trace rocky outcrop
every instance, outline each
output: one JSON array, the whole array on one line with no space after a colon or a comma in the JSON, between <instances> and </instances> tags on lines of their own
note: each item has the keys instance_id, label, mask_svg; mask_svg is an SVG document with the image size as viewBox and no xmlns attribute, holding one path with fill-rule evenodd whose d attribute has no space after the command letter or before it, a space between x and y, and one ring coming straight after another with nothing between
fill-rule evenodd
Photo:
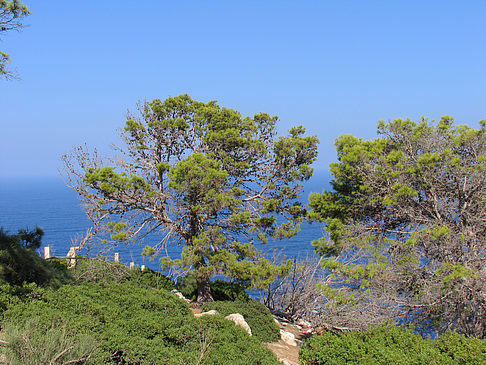
<instances>
[{"instance_id":1,"label":"rocky outcrop","mask_svg":"<svg viewBox=\"0 0 486 365\"><path fill-rule=\"evenodd\" d=\"M285 330L281 329L280 332L281 336L281 340L287 344L291 346L299 346L299 344L296 339L294 334Z\"/></svg>"},{"instance_id":2,"label":"rocky outcrop","mask_svg":"<svg viewBox=\"0 0 486 365\"><path fill-rule=\"evenodd\" d=\"M225 317L225 319L232 321L237 325L242 327L251 337L252 335L251 329L249 326L242 315L238 313L234 313L236 314L231 314Z\"/></svg>"},{"instance_id":3,"label":"rocky outcrop","mask_svg":"<svg viewBox=\"0 0 486 365\"><path fill-rule=\"evenodd\" d=\"M173 293L181 299L187 302L188 303L192 302L191 301L184 297L182 293L181 293L175 289L171 290L172 294Z\"/></svg>"},{"instance_id":4,"label":"rocky outcrop","mask_svg":"<svg viewBox=\"0 0 486 365\"><path fill-rule=\"evenodd\" d=\"M195 313L194 316L197 317L201 317L207 315L215 315L219 313L215 310L210 310L210 311L199 313Z\"/></svg>"}]
</instances>

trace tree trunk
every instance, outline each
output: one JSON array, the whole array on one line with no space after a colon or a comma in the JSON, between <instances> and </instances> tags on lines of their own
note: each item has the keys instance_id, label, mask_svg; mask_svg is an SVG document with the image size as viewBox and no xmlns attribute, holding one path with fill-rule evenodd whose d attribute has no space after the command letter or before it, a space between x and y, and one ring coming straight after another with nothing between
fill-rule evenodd
<instances>
[{"instance_id":1,"label":"tree trunk","mask_svg":"<svg viewBox=\"0 0 486 365\"><path fill-rule=\"evenodd\" d=\"M209 278L205 278L199 279L198 277L197 284L198 293L197 296L197 302L198 304L202 304L206 302L210 302L214 301L214 300L211 293L210 282Z\"/></svg>"}]
</instances>

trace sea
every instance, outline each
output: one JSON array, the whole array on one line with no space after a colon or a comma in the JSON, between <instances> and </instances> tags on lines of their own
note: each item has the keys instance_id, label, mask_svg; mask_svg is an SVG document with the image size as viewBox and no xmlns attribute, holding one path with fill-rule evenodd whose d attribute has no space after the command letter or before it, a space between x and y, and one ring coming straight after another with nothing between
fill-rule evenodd
<instances>
[{"instance_id":1,"label":"sea","mask_svg":"<svg viewBox=\"0 0 486 365\"><path fill-rule=\"evenodd\" d=\"M81 203L76 193L65 185L61 177L58 177L0 178L0 227L9 233L16 233L20 229L32 229L38 226L44 230L43 244L38 254L43 253L43 247L50 246L52 256L66 256L71 246L81 237L91 225L82 208ZM311 224L304 222L299 233L290 239L271 241L264 245L259 244L258 248L268 256L277 254L281 257L294 258L315 257L314 249L311 242L322 236L322 225L318 223ZM110 255L118 253L120 262L128 265L132 262L139 266L143 265L157 271L161 266L158 260L151 260L141 254L144 246L153 244L162 238L155 233L137 242L126 245L120 245L110 250ZM329 188L330 174L325 172L315 174L309 181L304 184L303 202L308 202L308 195L312 192L319 192ZM172 259L180 257L182 247L174 243L169 243L163 255L169 255ZM96 255L94 251L89 255Z\"/></svg>"}]
</instances>

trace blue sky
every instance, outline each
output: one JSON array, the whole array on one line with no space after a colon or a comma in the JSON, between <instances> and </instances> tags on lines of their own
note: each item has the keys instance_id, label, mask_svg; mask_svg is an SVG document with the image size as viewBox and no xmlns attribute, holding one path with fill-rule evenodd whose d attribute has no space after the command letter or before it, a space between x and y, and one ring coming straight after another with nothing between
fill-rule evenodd
<instances>
[{"instance_id":1,"label":"blue sky","mask_svg":"<svg viewBox=\"0 0 486 365\"><path fill-rule=\"evenodd\" d=\"M314 168L325 171L336 158L333 142L339 135L348 133L367 138L375 137L377 120L404 117L415 119L425 116L435 119L448 113L459 122L477 126L478 121L486 118L486 32L484 25L486 1L284 1L126 1L98 0L72 1L24 0L33 13L24 21L28 26L21 33L12 32L1 35L0 50L8 52L22 81L0 81L0 177L57 176L61 154L82 143L105 150L110 144L119 142L117 129L122 127L127 109L134 110L138 101L189 93L195 100L218 100L220 105L236 109L246 116L263 111L280 117L279 129L283 134L291 126L301 124L320 139L320 157Z\"/></svg>"}]
</instances>

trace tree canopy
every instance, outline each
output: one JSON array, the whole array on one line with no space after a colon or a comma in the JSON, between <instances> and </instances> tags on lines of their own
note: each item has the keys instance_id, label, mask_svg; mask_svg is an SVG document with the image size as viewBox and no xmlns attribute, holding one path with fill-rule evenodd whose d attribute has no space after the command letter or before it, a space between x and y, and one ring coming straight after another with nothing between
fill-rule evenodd
<instances>
[{"instance_id":1,"label":"tree canopy","mask_svg":"<svg viewBox=\"0 0 486 365\"><path fill-rule=\"evenodd\" d=\"M436 123L423 119L420 123L399 119L386 123L382 121L378 124L378 139L366 140L349 135L338 138L336 144L339 162L330 165L334 177L331 191L310 195L311 219L326 222L326 236L314 243L318 252L327 258L324 264L333 279L331 283L322 287L330 302L352 311L355 318L360 317L369 323L391 317L400 322L415 323L419 328L442 332L452 329L465 334L486 338L486 269L484 265L486 252L486 122L481 120L479 129L463 125L455 125L452 118L446 116Z\"/></svg>"},{"instance_id":2,"label":"tree canopy","mask_svg":"<svg viewBox=\"0 0 486 365\"><path fill-rule=\"evenodd\" d=\"M29 9L21 1L15 0L0 0L0 35L4 32L21 29L23 27L22 20L24 17L30 14ZM15 76L15 73L10 70L8 70L7 65L10 61L9 55L7 53L0 51L0 77L10 78Z\"/></svg>"},{"instance_id":3,"label":"tree canopy","mask_svg":"<svg viewBox=\"0 0 486 365\"><path fill-rule=\"evenodd\" d=\"M174 265L187 268L198 281L198 301L212 301L209 285L209 278L219 273L255 284L264 279L271 279L280 269L262 257L255 246L256 242L266 243L270 238L279 239L293 236L297 232L306 210L298 200L302 189L300 182L309 179L313 171L310 165L317 157L317 137L304 136L305 130L302 126L292 128L287 137L277 137L276 126L277 118L262 112L252 117L242 117L238 111L221 107L214 101L206 103L193 100L186 94L161 101L157 99L139 106L139 115L129 115L121 134L125 146L116 149L120 155L110 160L102 160L95 151L91 152L85 147L79 147L63 158L71 185L82 197L89 217L105 228L112 240L128 241L145 232L162 232L160 243L145 248L145 254L156 255L166 242L185 244L181 259L164 259L164 265Z\"/></svg>"}]
</instances>

